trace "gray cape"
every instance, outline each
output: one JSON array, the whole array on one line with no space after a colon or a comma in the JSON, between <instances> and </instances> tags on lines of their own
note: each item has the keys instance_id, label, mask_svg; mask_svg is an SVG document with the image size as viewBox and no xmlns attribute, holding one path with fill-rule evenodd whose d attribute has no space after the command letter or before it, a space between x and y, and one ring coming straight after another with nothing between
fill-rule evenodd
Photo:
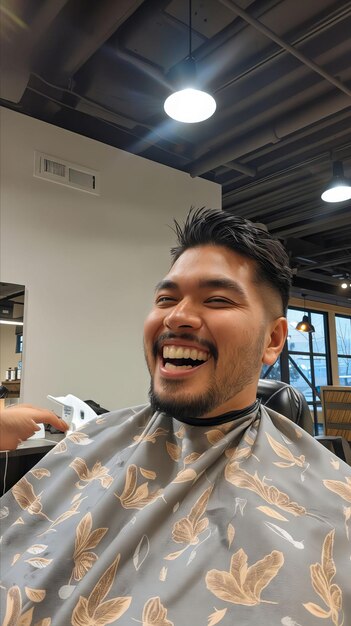
<instances>
[{"instance_id":1,"label":"gray cape","mask_svg":"<svg viewBox=\"0 0 351 626\"><path fill-rule=\"evenodd\" d=\"M2 571L0 593L3 626L104 626L108 624L155 626L215 626L251 625L274 626L349 626L351 622L351 468L289 420L262 407L221 426L191 426L141 406L105 414L64 439L4 496L1 506L2 526Z\"/></svg>"}]
</instances>

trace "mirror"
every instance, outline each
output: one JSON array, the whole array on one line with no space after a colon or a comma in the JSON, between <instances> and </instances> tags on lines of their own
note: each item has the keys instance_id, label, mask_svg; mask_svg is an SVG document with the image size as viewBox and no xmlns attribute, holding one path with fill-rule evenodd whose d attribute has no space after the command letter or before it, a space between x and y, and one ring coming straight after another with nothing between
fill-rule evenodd
<instances>
[{"instance_id":1,"label":"mirror","mask_svg":"<svg viewBox=\"0 0 351 626\"><path fill-rule=\"evenodd\" d=\"M25 289L24 285L0 282L0 394L0 402L5 405L19 402L22 374L23 331Z\"/></svg>"}]
</instances>

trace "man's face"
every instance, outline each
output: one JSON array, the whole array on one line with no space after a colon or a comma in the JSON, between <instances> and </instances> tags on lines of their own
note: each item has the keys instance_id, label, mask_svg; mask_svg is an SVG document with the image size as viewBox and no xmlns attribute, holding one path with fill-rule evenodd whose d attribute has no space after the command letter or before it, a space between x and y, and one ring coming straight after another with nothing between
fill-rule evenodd
<instances>
[{"instance_id":1,"label":"man's face","mask_svg":"<svg viewBox=\"0 0 351 626\"><path fill-rule=\"evenodd\" d=\"M255 400L257 384L262 363L274 363L283 345L286 331L286 320L280 317L280 296L265 284L258 285L254 282L255 262L222 246L205 245L189 249L182 254L156 289L153 307L145 322L144 331L144 342L145 354L151 377L150 398L154 408L179 417L210 417L248 406Z\"/></svg>"}]
</instances>

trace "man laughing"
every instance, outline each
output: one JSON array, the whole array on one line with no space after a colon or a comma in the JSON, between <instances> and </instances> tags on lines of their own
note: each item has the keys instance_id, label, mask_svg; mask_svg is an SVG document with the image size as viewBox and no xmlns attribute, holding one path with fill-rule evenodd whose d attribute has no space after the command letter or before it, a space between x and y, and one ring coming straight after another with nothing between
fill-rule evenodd
<instances>
[{"instance_id":1,"label":"man laughing","mask_svg":"<svg viewBox=\"0 0 351 626\"><path fill-rule=\"evenodd\" d=\"M138 622L146 626L203 626L208 625L317 626L321 623L339 626L351 624L351 468L286 417L260 405L256 392L262 364L273 365L283 348L287 332L286 311L292 274L284 248L266 232L246 220L218 211L202 209L190 212L183 227L175 223L178 246L172 249L172 267L155 288L154 304L144 326L144 351L151 378L150 403L105 414L65 438L3 498L1 513L3 517L1 603L5 626L104 626L108 624L128 625Z\"/></svg>"}]
</instances>

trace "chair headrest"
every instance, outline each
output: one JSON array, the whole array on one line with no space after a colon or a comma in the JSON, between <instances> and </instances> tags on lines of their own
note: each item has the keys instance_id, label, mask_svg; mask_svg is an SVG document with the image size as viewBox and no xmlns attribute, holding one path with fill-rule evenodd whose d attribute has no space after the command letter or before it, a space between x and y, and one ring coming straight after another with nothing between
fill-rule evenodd
<instances>
[{"instance_id":1,"label":"chair headrest","mask_svg":"<svg viewBox=\"0 0 351 626\"><path fill-rule=\"evenodd\" d=\"M288 418L308 432L309 434L313 435L313 422L307 402L303 394L295 388L288 384L281 381L264 379L260 379L258 384L257 395L263 405L270 408Z\"/></svg>"}]
</instances>

